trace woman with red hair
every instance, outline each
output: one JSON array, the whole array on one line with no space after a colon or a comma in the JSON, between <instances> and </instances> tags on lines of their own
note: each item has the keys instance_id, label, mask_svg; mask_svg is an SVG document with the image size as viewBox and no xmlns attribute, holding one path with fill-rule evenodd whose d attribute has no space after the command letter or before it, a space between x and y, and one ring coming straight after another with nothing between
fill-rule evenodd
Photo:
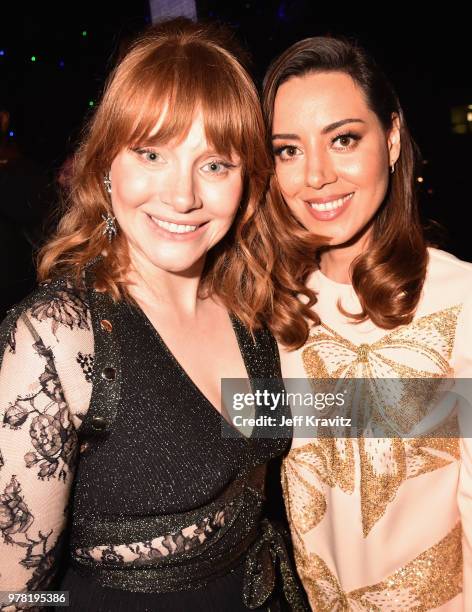
<instances>
[{"instance_id":1,"label":"woman with red hair","mask_svg":"<svg viewBox=\"0 0 472 612\"><path fill-rule=\"evenodd\" d=\"M131 48L114 71L75 159L68 206L54 237L40 252L40 289L9 313L1 332L0 408L4 425L0 432L0 528L3 538L0 559L1 591L28 591L20 602L51 585L70 594L69 609L83 611L152 610L278 610L285 599L275 575L279 566L284 576L283 589L294 610L303 609L282 537L265 518L264 494L266 464L285 450L288 439L261 439L256 426L248 438L230 426L225 417L219 381L231 377L258 379L278 376L277 351L271 334L263 328L251 335L245 325L248 306L235 295L247 259L237 247L242 221L252 213L264 190L269 162L264 143L264 124L255 87L220 30L179 20L151 27Z\"/></svg>"}]
</instances>

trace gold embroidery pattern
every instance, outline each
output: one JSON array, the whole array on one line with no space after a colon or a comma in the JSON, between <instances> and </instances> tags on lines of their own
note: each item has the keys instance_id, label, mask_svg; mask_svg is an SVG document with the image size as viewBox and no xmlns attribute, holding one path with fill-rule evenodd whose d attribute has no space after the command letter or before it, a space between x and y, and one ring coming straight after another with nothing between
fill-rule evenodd
<instances>
[{"instance_id":1,"label":"gold embroidery pattern","mask_svg":"<svg viewBox=\"0 0 472 612\"><path fill-rule=\"evenodd\" d=\"M459 457L458 439L439 437L458 429L454 414L428 437L414 438L399 438L399 432L407 433L424 418L433 393L440 392L445 378L453 376L449 362L452 352L457 321L462 306L456 306L420 318L387 334L375 343L356 345L323 324L313 330L302 353L302 358L307 375L311 378L360 378L364 380L362 387L362 405L370 407L371 426L385 432L383 437L364 437L358 439L362 520L365 538L393 500L401 484L406 480L446 466ZM339 441L317 439L312 443L290 452L285 464L288 487L295 505L292 512L296 527L302 534L317 524L326 511L326 499L321 500L323 486L339 486L347 493L352 493L355 476L353 441L344 439L342 449L338 448ZM402 379L393 405L385 405L382 379ZM314 488L316 492L313 504L309 504L308 499ZM296 495L293 491L298 486L306 489ZM431 384L431 379L438 378L437 388ZM417 379L427 379L422 386Z\"/></svg>"},{"instance_id":2,"label":"gold embroidery pattern","mask_svg":"<svg viewBox=\"0 0 472 612\"><path fill-rule=\"evenodd\" d=\"M324 324L319 325L312 330L302 353L303 362L308 376L312 378L330 377L334 378L347 377L370 378L374 377L393 378L416 378L452 375L449 364L454 342L455 330L461 309L459 305L420 318L408 325L396 329L372 344L355 345ZM395 361L381 353L386 349L401 350L406 359ZM407 353L417 362L419 354L423 359L425 368L413 367Z\"/></svg>"},{"instance_id":3,"label":"gold embroidery pattern","mask_svg":"<svg viewBox=\"0 0 472 612\"><path fill-rule=\"evenodd\" d=\"M298 569L313 609L322 612L368 611L373 612L381 611L424 612L445 604L462 591L462 565L461 528L458 524L447 536L407 564L379 583L349 592L343 591L337 579L319 556L313 553L308 555L297 550L295 555Z\"/></svg>"},{"instance_id":4,"label":"gold embroidery pattern","mask_svg":"<svg viewBox=\"0 0 472 612\"><path fill-rule=\"evenodd\" d=\"M331 487L339 486L343 491L350 494L354 491L354 449L351 439L335 438L324 438L292 450L283 463L283 476L285 480L285 495L286 503L290 508L293 527L303 534L316 526L324 516L327 507L325 496L323 491L324 485Z\"/></svg>"}]
</instances>

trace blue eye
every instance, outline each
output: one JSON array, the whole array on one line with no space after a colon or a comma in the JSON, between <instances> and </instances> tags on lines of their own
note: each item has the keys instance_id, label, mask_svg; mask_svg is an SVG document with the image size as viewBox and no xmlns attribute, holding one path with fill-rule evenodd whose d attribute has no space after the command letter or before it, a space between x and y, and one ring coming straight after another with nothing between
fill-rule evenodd
<instances>
[{"instance_id":1,"label":"blue eye","mask_svg":"<svg viewBox=\"0 0 472 612\"><path fill-rule=\"evenodd\" d=\"M134 151L141 157L146 161L151 163L160 162L164 161L162 157L159 153L152 149L142 148L135 148Z\"/></svg>"},{"instance_id":2,"label":"blue eye","mask_svg":"<svg viewBox=\"0 0 472 612\"><path fill-rule=\"evenodd\" d=\"M236 167L232 164L219 160L209 162L202 167L203 172L216 175L222 175L227 173L229 169Z\"/></svg>"}]
</instances>

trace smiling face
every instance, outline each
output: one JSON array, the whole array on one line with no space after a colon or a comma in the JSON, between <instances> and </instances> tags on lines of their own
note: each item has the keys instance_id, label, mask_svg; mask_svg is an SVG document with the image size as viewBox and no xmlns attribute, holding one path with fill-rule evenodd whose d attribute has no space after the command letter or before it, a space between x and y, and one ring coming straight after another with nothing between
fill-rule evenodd
<instances>
[{"instance_id":1,"label":"smiling face","mask_svg":"<svg viewBox=\"0 0 472 612\"><path fill-rule=\"evenodd\" d=\"M202 115L197 113L186 136L180 141L172 140L164 144L124 148L111 163L112 205L120 230L126 237L130 251L131 258L172 273L182 273L201 269L207 252L222 239L229 229L236 214L243 190L242 167L241 160L235 155L231 158L221 155L207 142ZM159 124L154 128L157 134Z\"/></svg>"},{"instance_id":2,"label":"smiling face","mask_svg":"<svg viewBox=\"0 0 472 612\"><path fill-rule=\"evenodd\" d=\"M275 99L272 131L276 165L276 178L285 201L294 215L306 229L318 235L328 237L330 247L355 242L357 253L361 251L370 233L369 225L383 201L388 187L389 167L396 162L400 149L398 121L395 117L391 130L386 133L377 116L368 106L362 91L348 74L341 72L320 72L291 78L280 86Z\"/></svg>"}]
</instances>

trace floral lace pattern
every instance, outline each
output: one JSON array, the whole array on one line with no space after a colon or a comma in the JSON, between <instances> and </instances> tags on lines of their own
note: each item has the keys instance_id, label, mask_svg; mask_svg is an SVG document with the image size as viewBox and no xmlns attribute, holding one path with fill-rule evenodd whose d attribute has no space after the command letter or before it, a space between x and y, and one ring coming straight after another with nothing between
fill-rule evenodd
<instances>
[{"instance_id":1,"label":"floral lace pattern","mask_svg":"<svg viewBox=\"0 0 472 612\"><path fill-rule=\"evenodd\" d=\"M88 307L85 296L85 292L75 289L70 282L66 282L62 288L51 293L40 297L31 309L31 316L39 321L50 319L54 336L59 326L65 326L72 330L75 328L84 329L89 329L88 312Z\"/></svg>"},{"instance_id":2,"label":"floral lace pattern","mask_svg":"<svg viewBox=\"0 0 472 612\"><path fill-rule=\"evenodd\" d=\"M15 352L16 346L16 336L15 336L17 328L17 324L16 321L11 331L9 332L7 340L7 346L9 347L9 351L13 353Z\"/></svg>"},{"instance_id":3,"label":"floral lace pattern","mask_svg":"<svg viewBox=\"0 0 472 612\"><path fill-rule=\"evenodd\" d=\"M51 568L54 557L54 550L47 546L52 533L43 534L40 530L35 537L33 528L34 517L25 502L21 487L16 477L12 476L11 480L0 496L0 531L5 543L23 548L26 553L18 563L28 569L35 569L26 585L27 591L45 587L50 579L48 570Z\"/></svg>"},{"instance_id":4,"label":"floral lace pattern","mask_svg":"<svg viewBox=\"0 0 472 612\"><path fill-rule=\"evenodd\" d=\"M94 359L93 355L89 353L82 353L80 350L77 354L76 361L80 366L84 375L86 382L92 383Z\"/></svg>"},{"instance_id":5,"label":"floral lace pattern","mask_svg":"<svg viewBox=\"0 0 472 612\"><path fill-rule=\"evenodd\" d=\"M1 355L0 386L0 571L0 590L11 589L32 591L46 589L54 574L54 566L65 521L70 487L77 457L77 437L75 425L80 424L83 414L71 414L56 366L57 349L66 368L71 361L63 361L61 344L66 333L81 331L78 340L85 349L82 353L89 369L94 365L88 338L91 332L90 315L84 292L74 290L70 283L62 282L54 286L41 287L32 305L21 311L15 322L2 330L6 344L5 354ZM31 608L19 602L15 609ZM88 370L83 373L87 380Z\"/></svg>"},{"instance_id":6,"label":"floral lace pattern","mask_svg":"<svg viewBox=\"0 0 472 612\"><path fill-rule=\"evenodd\" d=\"M197 523L177 531L165 534L144 542L109 546L104 545L86 548L80 548L75 550L74 554L77 560L83 559L114 566L126 564L137 565L149 565L153 560L192 550L215 536L231 519L233 511L231 505L227 505L224 509L219 510L212 515L204 518Z\"/></svg>"},{"instance_id":7,"label":"floral lace pattern","mask_svg":"<svg viewBox=\"0 0 472 612\"><path fill-rule=\"evenodd\" d=\"M24 459L26 465L29 469L38 464L38 479L54 477L65 480L70 467L74 464L77 441L77 436L69 418L69 413L61 386L55 369L52 351L44 346L42 340L38 339L33 345L34 351L46 361L45 368L39 379L39 389L36 393L20 396L4 410L3 426L13 429L21 428L30 416L33 416L29 426L29 433L34 450L25 454Z\"/></svg>"}]
</instances>

